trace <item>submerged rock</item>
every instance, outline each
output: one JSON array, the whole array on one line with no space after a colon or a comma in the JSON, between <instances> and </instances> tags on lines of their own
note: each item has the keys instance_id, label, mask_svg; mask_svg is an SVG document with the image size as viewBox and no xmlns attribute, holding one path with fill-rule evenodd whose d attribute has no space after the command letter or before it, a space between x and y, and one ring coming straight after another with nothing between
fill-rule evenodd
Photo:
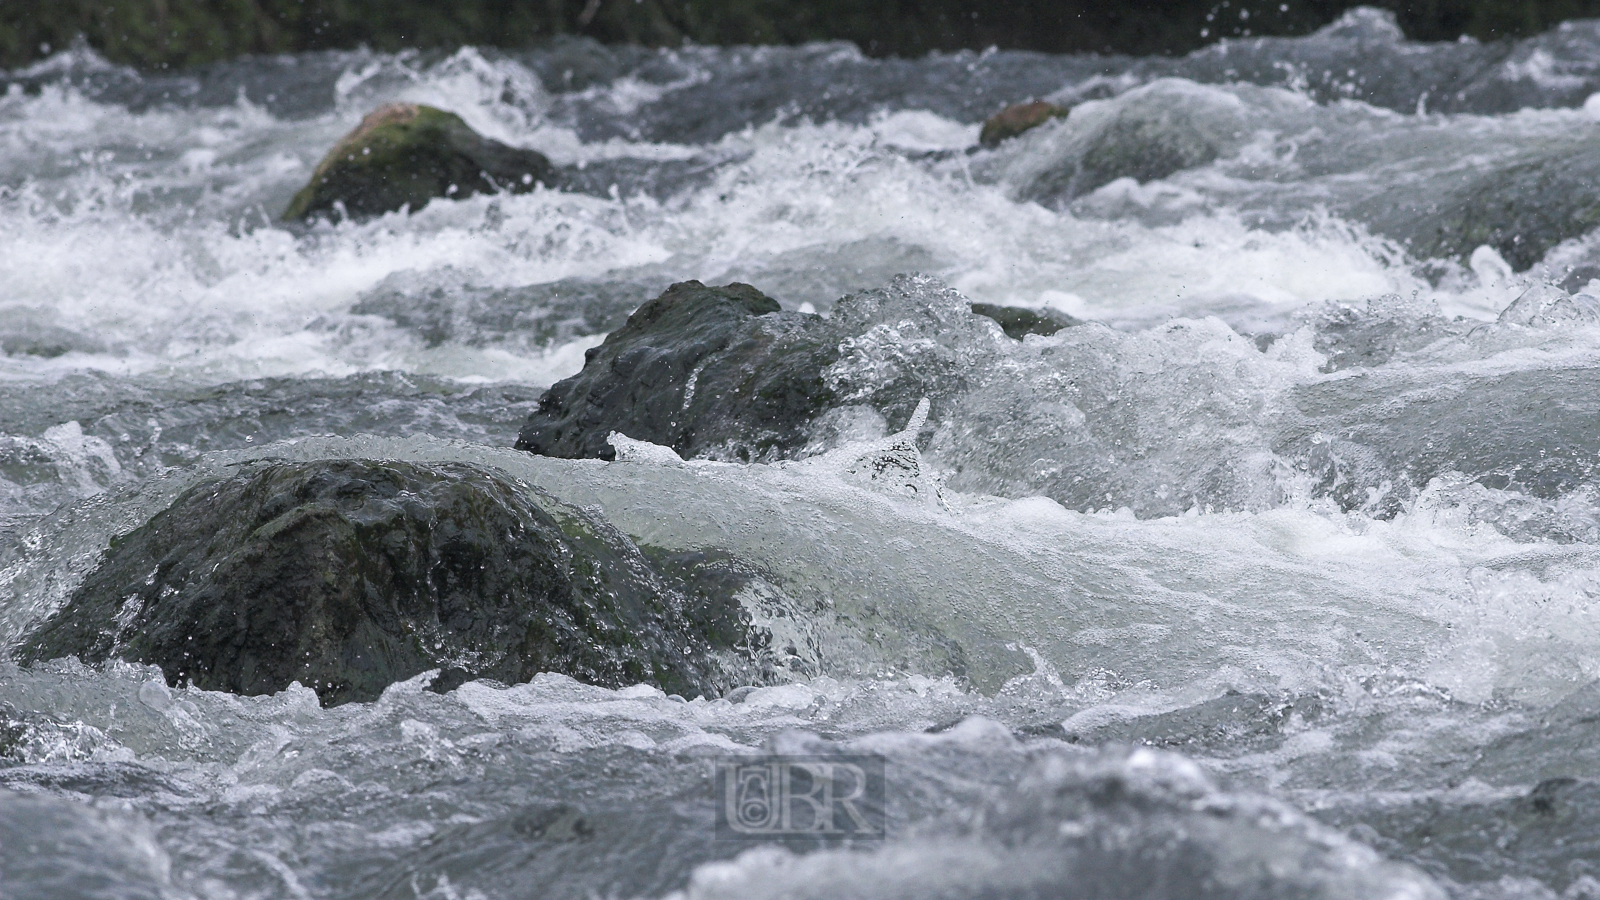
<instances>
[{"instance_id":1,"label":"submerged rock","mask_svg":"<svg viewBox=\"0 0 1600 900\"><path fill-rule=\"evenodd\" d=\"M1004 306L984 303L972 303L971 308L975 314L992 319L999 324L1006 335L1016 340L1021 340L1028 334L1047 336L1054 334L1065 328L1083 324L1080 320L1059 311L1048 309L1034 309Z\"/></svg>"},{"instance_id":2,"label":"submerged rock","mask_svg":"<svg viewBox=\"0 0 1600 900\"><path fill-rule=\"evenodd\" d=\"M1580 237L1600 226L1600 154L1585 142L1549 142L1550 146L1537 146L1524 159L1494 163L1469 173L1448 170L1431 176L1428 183L1411 191L1411 199L1397 200L1389 191L1354 205L1350 212L1378 232L1400 240L1416 259L1455 258L1466 260L1478 246L1491 246L1517 271L1525 271L1543 259L1550 249L1569 239Z\"/></svg>"},{"instance_id":3,"label":"submerged rock","mask_svg":"<svg viewBox=\"0 0 1600 900\"><path fill-rule=\"evenodd\" d=\"M607 439L612 431L668 447L685 457L709 455L749 460L780 458L807 443L811 421L837 400L822 378L822 371L839 357L838 338L827 320L813 314L781 312L778 303L747 284L707 287L696 280L676 284L635 311L624 325L587 353L584 370L550 388L520 434L516 448L550 456L613 459L616 453Z\"/></svg>"},{"instance_id":4,"label":"submerged rock","mask_svg":"<svg viewBox=\"0 0 1600 900\"><path fill-rule=\"evenodd\" d=\"M986 120L980 132L979 143L985 147L992 147L1055 119L1068 117L1069 108L1045 101L1033 101L1012 105Z\"/></svg>"},{"instance_id":5,"label":"submerged rock","mask_svg":"<svg viewBox=\"0 0 1600 900\"><path fill-rule=\"evenodd\" d=\"M1205 165L1238 152L1247 131L1247 108L1230 94L1175 79L1161 79L1110 100L1085 103L1075 107L1067 126L1056 130L1017 161L1010 177L1017 186L1018 198L1060 206L1121 178L1130 178L1142 183L1164 179L1184 170Z\"/></svg>"},{"instance_id":6,"label":"submerged rock","mask_svg":"<svg viewBox=\"0 0 1600 900\"><path fill-rule=\"evenodd\" d=\"M518 684L541 672L557 672L611 688L645 681L686 697L727 688L710 658L713 639L741 632L738 604L690 611L681 592L657 572L631 541L604 522L490 470L462 463L347 460L268 464L201 481L138 529L113 541L102 561L61 609L25 639L17 655L24 663L72 655L92 664L115 658L159 666L171 682L250 695L280 691L296 680L313 688L325 704L373 700L390 684L432 669L444 669L444 687L477 677Z\"/></svg>"},{"instance_id":7,"label":"submerged rock","mask_svg":"<svg viewBox=\"0 0 1600 900\"><path fill-rule=\"evenodd\" d=\"M536 151L510 146L477 134L457 115L426 105L398 103L385 105L368 114L354 131L342 138L320 162L309 183L295 195L282 217L286 220L306 219L342 207L346 215L358 217L378 215L407 207L416 211L438 196L458 198L480 193L504 191L526 192L541 183L553 185L555 169L547 158Z\"/></svg>"}]
</instances>

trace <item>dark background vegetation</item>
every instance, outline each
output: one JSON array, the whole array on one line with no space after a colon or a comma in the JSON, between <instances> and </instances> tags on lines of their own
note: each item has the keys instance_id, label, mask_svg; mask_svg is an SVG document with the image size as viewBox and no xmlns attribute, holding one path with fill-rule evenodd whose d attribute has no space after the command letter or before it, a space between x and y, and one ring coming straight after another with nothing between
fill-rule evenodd
<instances>
[{"instance_id":1,"label":"dark background vegetation","mask_svg":"<svg viewBox=\"0 0 1600 900\"><path fill-rule=\"evenodd\" d=\"M672 46L686 40L706 44L761 44L846 39L873 55L919 56L931 50L995 47L1056 52L1093 51L1142 55L1183 53L1224 36L1304 34L1332 20L1355 3L1327 0L955 0L432 0L0 0L0 69L24 65L67 45L79 34L111 61L147 68L190 65L238 55L366 46L381 50L474 45L524 47L561 34L585 34L603 41ZM1600 16L1599 0L1367 0L1395 11L1410 38L1449 41L1465 34L1484 40L1537 33L1565 19Z\"/></svg>"}]
</instances>

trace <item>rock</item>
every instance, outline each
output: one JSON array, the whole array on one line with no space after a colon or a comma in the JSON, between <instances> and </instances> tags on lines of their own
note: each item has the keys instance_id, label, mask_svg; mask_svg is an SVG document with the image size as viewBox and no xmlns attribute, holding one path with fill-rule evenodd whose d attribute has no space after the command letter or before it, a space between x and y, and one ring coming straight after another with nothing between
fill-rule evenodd
<instances>
[{"instance_id":1,"label":"rock","mask_svg":"<svg viewBox=\"0 0 1600 900\"><path fill-rule=\"evenodd\" d=\"M1143 183L1165 179L1183 170L1202 166L1236 153L1250 132L1247 109L1232 94L1166 77L1108 100L1082 104L1074 109L1069 127L1058 129L1013 162L1009 179L1017 185L1017 198L1061 206L1124 177Z\"/></svg>"},{"instance_id":2,"label":"rock","mask_svg":"<svg viewBox=\"0 0 1600 900\"><path fill-rule=\"evenodd\" d=\"M1078 183L1074 187L1074 193L1086 193L1120 178L1129 177L1141 183L1163 179L1180 171L1213 162L1219 155L1219 146L1177 110L1153 115L1132 115L1120 117L1092 139L1081 159Z\"/></svg>"},{"instance_id":3,"label":"rock","mask_svg":"<svg viewBox=\"0 0 1600 900\"><path fill-rule=\"evenodd\" d=\"M1562 145L1537 149L1538 157L1469 174L1449 170L1439 173L1400 201L1388 193L1354 205L1350 214L1380 233L1401 240L1415 259L1450 258L1468 259L1478 246L1491 246L1519 273L1541 261L1550 249L1567 240L1587 234L1600 225L1600 155L1589 146Z\"/></svg>"},{"instance_id":4,"label":"rock","mask_svg":"<svg viewBox=\"0 0 1600 900\"><path fill-rule=\"evenodd\" d=\"M970 307L975 314L989 318L1000 324L1005 334L1015 340L1021 340L1028 334L1048 336L1066 328L1082 324L1080 320L1059 311L1048 309L1032 309L973 302Z\"/></svg>"},{"instance_id":5,"label":"rock","mask_svg":"<svg viewBox=\"0 0 1600 900\"><path fill-rule=\"evenodd\" d=\"M373 700L390 684L432 669L445 669L437 690L477 677L518 684L541 672L558 672L604 687L649 682L671 693L713 695L732 685L711 660L712 635L740 634L737 604L690 610L680 589L660 575L632 542L603 521L488 469L463 463L339 460L265 464L202 480L142 526L117 539L65 606L25 638L17 655L25 663L73 655L92 664L115 658L160 666L169 681L249 695L281 691L295 680L312 687L325 704Z\"/></svg>"},{"instance_id":6,"label":"rock","mask_svg":"<svg viewBox=\"0 0 1600 900\"><path fill-rule=\"evenodd\" d=\"M415 212L437 197L459 198L485 192L527 192L539 184L555 185L555 169L548 159L536 151L513 147L478 135L459 116L427 105L397 103L385 105L368 114L356 129L339 141L319 164L308 184L292 199L282 218L295 221L329 213L341 204L345 214L355 217L374 216L408 207Z\"/></svg>"},{"instance_id":7,"label":"rock","mask_svg":"<svg viewBox=\"0 0 1600 900\"><path fill-rule=\"evenodd\" d=\"M973 305L935 278L901 275L885 287L840 298L829 317L780 310L778 303L747 284L713 288L694 281L677 284L636 311L624 326L587 354L584 370L548 390L520 433L517 448L555 457L617 459L611 433L667 447L681 457L744 461L769 461L815 455L839 445L884 437L886 423L910 420L924 397L936 408L971 387L969 373L982 369L980 359L1010 343L992 317L1004 318L1019 335L1065 325L1066 316L989 306L990 317L974 313Z\"/></svg>"},{"instance_id":8,"label":"rock","mask_svg":"<svg viewBox=\"0 0 1600 900\"><path fill-rule=\"evenodd\" d=\"M611 431L671 448L685 458L697 456L751 461L784 458L807 443L812 420L837 400L823 380L822 371L839 357L838 339L828 320L812 314L780 311L779 303L745 283L712 288L693 280L673 285L634 312L623 326L586 354L586 365L579 374L551 387L521 432L517 448L553 457L614 459L615 451L607 439Z\"/></svg>"},{"instance_id":9,"label":"rock","mask_svg":"<svg viewBox=\"0 0 1600 900\"><path fill-rule=\"evenodd\" d=\"M1600 322L1600 298L1584 293L1573 295L1555 285L1541 284L1528 289L1497 316L1497 324L1537 328L1592 326Z\"/></svg>"},{"instance_id":10,"label":"rock","mask_svg":"<svg viewBox=\"0 0 1600 900\"><path fill-rule=\"evenodd\" d=\"M1070 109L1045 101L1033 101L1012 105L986 120L981 129L979 140L981 146L994 147L1007 140L1055 119L1068 117Z\"/></svg>"}]
</instances>

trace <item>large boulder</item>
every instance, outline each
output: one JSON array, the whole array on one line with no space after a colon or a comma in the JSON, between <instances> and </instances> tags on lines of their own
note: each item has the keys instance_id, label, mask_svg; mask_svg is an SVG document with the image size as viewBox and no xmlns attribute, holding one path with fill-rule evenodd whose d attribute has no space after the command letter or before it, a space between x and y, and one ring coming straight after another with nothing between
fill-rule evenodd
<instances>
[{"instance_id":1,"label":"large boulder","mask_svg":"<svg viewBox=\"0 0 1600 900\"><path fill-rule=\"evenodd\" d=\"M547 670L612 688L646 681L672 693L713 695L728 687L707 637L741 633L737 603L696 610L624 535L598 519L489 469L463 463L344 460L262 464L200 481L144 525L117 539L64 607L25 638L17 655L23 663L73 655L91 664L115 658L159 666L171 682L250 695L280 691L296 680L313 688L325 704L374 700L388 684L440 668L445 688L471 677L518 683Z\"/></svg>"},{"instance_id":2,"label":"large boulder","mask_svg":"<svg viewBox=\"0 0 1600 900\"><path fill-rule=\"evenodd\" d=\"M536 151L513 147L477 134L457 115L426 105L400 103L384 105L367 115L355 130L341 139L319 163L309 183L293 197L283 216L285 220L307 219L327 214L342 206L344 214L355 217L373 216L406 208L419 210L435 197L457 198L500 191L525 192L540 184L555 185L556 169L546 157Z\"/></svg>"},{"instance_id":3,"label":"large boulder","mask_svg":"<svg viewBox=\"0 0 1600 900\"><path fill-rule=\"evenodd\" d=\"M809 440L811 421L837 400L822 378L823 370L839 358L838 337L828 321L812 314L781 312L778 303L747 284L707 287L696 280L676 284L635 311L624 325L587 353L585 368L577 375L552 386L520 434L516 447L549 456L615 458L607 436L613 431L672 448L681 455L754 460L783 458Z\"/></svg>"},{"instance_id":4,"label":"large boulder","mask_svg":"<svg viewBox=\"0 0 1600 900\"><path fill-rule=\"evenodd\" d=\"M788 459L828 449L839 440L882 437L887 422L905 423L925 396L938 405L965 390L975 357L1031 334L1049 335L1078 321L1058 312L970 303L934 278L899 275L885 288L855 293L839 300L829 317L780 310L778 303L747 284L708 287L696 281L677 284L633 313L625 325L588 352L582 372L551 387L525 425L516 446L545 456L614 459L611 432L673 448L680 456L745 461Z\"/></svg>"}]
</instances>

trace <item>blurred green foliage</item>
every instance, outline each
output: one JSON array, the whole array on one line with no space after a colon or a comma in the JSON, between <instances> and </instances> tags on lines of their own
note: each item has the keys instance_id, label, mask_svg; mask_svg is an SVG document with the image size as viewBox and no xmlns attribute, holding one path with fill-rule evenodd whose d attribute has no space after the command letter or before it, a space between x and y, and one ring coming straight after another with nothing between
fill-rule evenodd
<instances>
[{"instance_id":1,"label":"blurred green foliage","mask_svg":"<svg viewBox=\"0 0 1600 900\"><path fill-rule=\"evenodd\" d=\"M1353 3L1330 0L1127 0L1016 0L1000 3L967 0L396 0L0 0L0 67L13 68L63 48L80 35L110 60L146 68L191 65L238 55L366 46L381 50L476 45L524 47L559 34L585 34L603 41L668 46L687 41L710 44L784 43L845 38L874 55L919 55L929 51L995 46L1056 52L1183 53L1223 36L1303 34L1330 21ZM1449 40L1465 34L1484 40L1540 32L1565 19L1600 16L1600 0L1378 0L1369 3L1395 10L1407 35L1420 40Z\"/></svg>"}]
</instances>

